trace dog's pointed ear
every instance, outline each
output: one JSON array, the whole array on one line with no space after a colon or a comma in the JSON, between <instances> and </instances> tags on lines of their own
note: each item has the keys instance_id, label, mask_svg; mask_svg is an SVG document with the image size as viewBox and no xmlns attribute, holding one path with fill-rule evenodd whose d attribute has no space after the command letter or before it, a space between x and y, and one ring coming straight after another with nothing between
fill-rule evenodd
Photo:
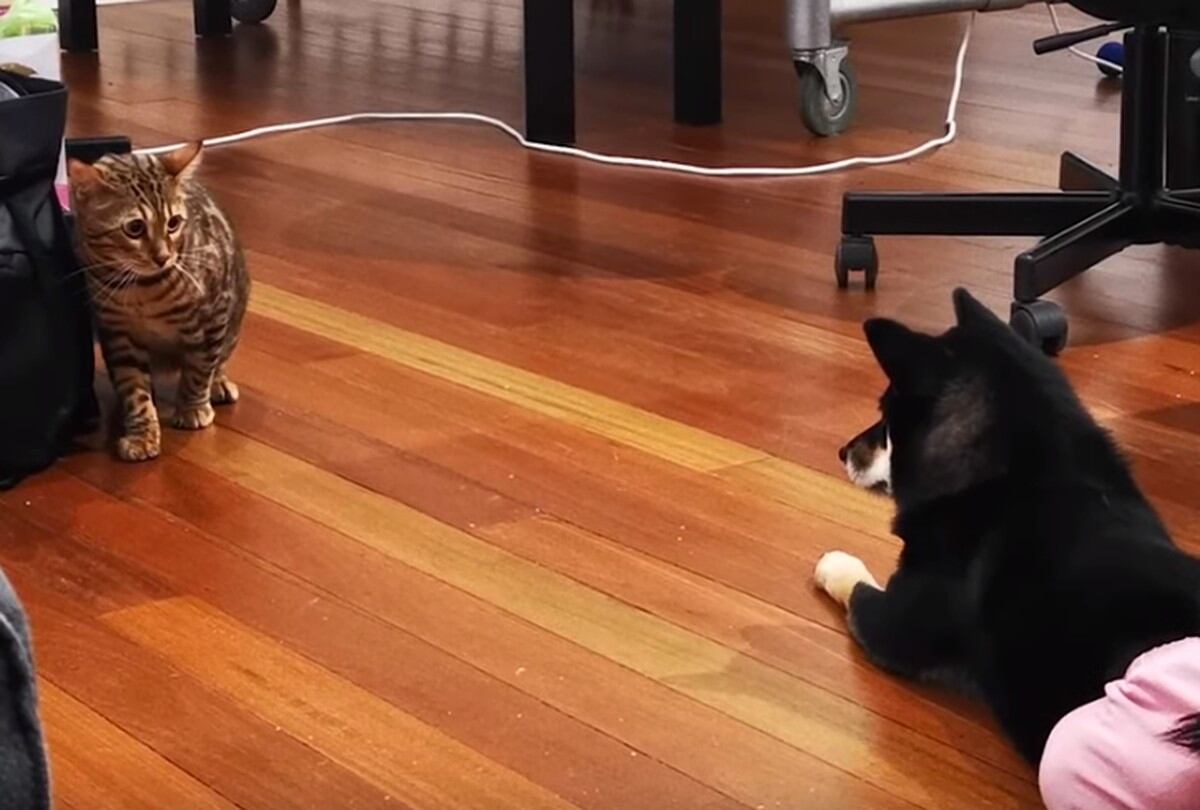
<instances>
[{"instance_id":1,"label":"dog's pointed ear","mask_svg":"<svg viewBox=\"0 0 1200 810\"><path fill-rule=\"evenodd\" d=\"M966 328L979 327L992 328L999 326L1007 331L1008 326L989 309L976 299L965 288L957 288L953 293L953 302L957 325Z\"/></svg>"},{"instance_id":2,"label":"dog's pointed ear","mask_svg":"<svg viewBox=\"0 0 1200 810\"><path fill-rule=\"evenodd\" d=\"M919 387L932 378L940 364L939 348L936 338L915 332L898 322L887 319L876 318L865 321L863 329L869 345L882 369L892 383L903 388Z\"/></svg>"}]
</instances>

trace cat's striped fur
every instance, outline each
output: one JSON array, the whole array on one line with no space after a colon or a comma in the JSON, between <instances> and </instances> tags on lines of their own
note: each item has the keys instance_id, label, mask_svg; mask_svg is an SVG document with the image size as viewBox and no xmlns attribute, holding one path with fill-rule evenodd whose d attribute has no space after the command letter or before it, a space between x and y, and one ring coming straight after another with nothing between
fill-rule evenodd
<instances>
[{"instance_id":1,"label":"cat's striped fur","mask_svg":"<svg viewBox=\"0 0 1200 810\"><path fill-rule=\"evenodd\" d=\"M102 353L122 410L124 435L117 440L117 454L126 461L148 460L160 454L161 430L154 398L151 369L165 361L178 365L180 372L176 404L170 425L182 429L201 429L213 423L213 406L235 402L239 389L226 377L225 366L237 342L249 294L249 279L243 255L228 217L194 176L200 162L201 144L195 143L161 156L106 156L93 165L71 160L69 167L79 247L85 263Z\"/></svg>"}]
</instances>

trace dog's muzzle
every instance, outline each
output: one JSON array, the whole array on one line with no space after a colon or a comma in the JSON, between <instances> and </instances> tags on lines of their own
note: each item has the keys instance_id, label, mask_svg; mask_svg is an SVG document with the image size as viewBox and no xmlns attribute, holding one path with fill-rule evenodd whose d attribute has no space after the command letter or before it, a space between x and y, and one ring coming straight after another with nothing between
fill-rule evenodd
<instances>
[{"instance_id":1,"label":"dog's muzzle","mask_svg":"<svg viewBox=\"0 0 1200 810\"><path fill-rule=\"evenodd\" d=\"M853 483L862 488L886 494L890 492L891 486L890 466L891 446L890 438L885 421L880 421L855 437L839 450L839 458L844 465L848 476Z\"/></svg>"}]
</instances>

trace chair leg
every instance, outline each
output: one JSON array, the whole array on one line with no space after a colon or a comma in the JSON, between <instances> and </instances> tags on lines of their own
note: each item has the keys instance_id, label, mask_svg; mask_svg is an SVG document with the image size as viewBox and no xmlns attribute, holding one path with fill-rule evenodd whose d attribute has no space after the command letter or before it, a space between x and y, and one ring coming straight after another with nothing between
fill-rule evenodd
<instances>
[{"instance_id":1,"label":"chair leg","mask_svg":"<svg viewBox=\"0 0 1200 810\"><path fill-rule=\"evenodd\" d=\"M575 141L574 13L572 0L524 0L524 29L526 136L533 141L561 145L572 145Z\"/></svg>"},{"instance_id":2,"label":"chair leg","mask_svg":"<svg viewBox=\"0 0 1200 810\"><path fill-rule=\"evenodd\" d=\"M1114 194L1093 191L1060 193L938 194L908 193L850 193L845 196L843 208L843 234L850 236L879 235L973 235L990 236L1013 235L1044 236L1056 233L1110 206L1115 198Z\"/></svg>"},{"instance_id":3,"label":"chair leg","mask_svg":"<svg viewBox=\"0 0 1200 810\"><path fill-rule=\"evenodd\" d=\"M1135 206L1122 202L1115 202L1091 216L1045 239L1035 248L1017 256L1014 283L1014 296L1018 302L1030 302L1134 243L1137 230L1134 220L1139 212Z\"/></svg>"},{"instance_id":4,"label":"chair leg","mask_svg":"<svg viewBox=\"0 0 1200 810\"><path fill-rule=\"evenodd\" d=\"M1108 192L1115 191L1119 186L1118 180L1105 171L1089 161L1071 152L1064 152L1061 158L1059 187L1064 191L1103 191Z\"/></svg>"},{"instance_id":5,"label":"chair leg","mask_svg":"<svg viewBox=\"0 0 1200 810\"><path fill-rule=\"evenodd\" d=\"M194 22L195 34L199 37L224 36L232 33L232 23L231 0L193 0Z\"/></svg>"},{"instance_id":6,"label":"chair leg","mask_svg":"<svg viewBox=\"0 0 1200 810\"><path fill-rule=\"evenodd\" d=\"M1157 226L1162 231L1162 241L1167 244L1195 248L1200 247L1200 190L1189 190L1180 192L1170 192L1159 198L1156 214Z\"/></svg>"},{"instance_id":7,"label":"chair leg","mask_svg":"<svg viewBox=\"0 0 1200 810\"><path fill-rule=\"evenodd\" d=\"M1166 117L1166 184L1168 188L1192 188L1200 183L1200 151L1195 147L1200 140L1200 105L1197 97L1198 77L1191 63L1200 48L1200 32L1171 30L1168 34L1167 104Z\"/></svg>"},{"instance_id":8,"label":"chair leg","mask_svg":"<svg viewBox=\"0 0 1200 810\"><path fill-rule=\"evenodd\" d=\"M720 123L722 115L722 0L674 0L674 70L675 120L680 123L696 125L708 125Z\"/></svg>"},{"instance_id":9,"label":"chair leg","mask_svg":"<svg viewBox=\"0 0 1200 810\"><path fill-rule=\"evenodd\" d=\"M96 0L62 0L59 4L59 32L60 48L69 52L92 52L98 49L98 32L96 8Z\"/></svg>"},{"instance_id":10,"label":"chair leg","mask_svg":"<svg viewBox=\"0 0 1200 810\"><path fill-rule=\"evenodd\" d=\"M1125 59L1122 79L1121 156L1120 181L1125 190L1148 197L1160 189L1163 182L1165 158L1165 95L1162 83L1167 71L1166 54L1166 34L1156 26L1142 26L1125 34Z\"/></svg>"}]
</instances>

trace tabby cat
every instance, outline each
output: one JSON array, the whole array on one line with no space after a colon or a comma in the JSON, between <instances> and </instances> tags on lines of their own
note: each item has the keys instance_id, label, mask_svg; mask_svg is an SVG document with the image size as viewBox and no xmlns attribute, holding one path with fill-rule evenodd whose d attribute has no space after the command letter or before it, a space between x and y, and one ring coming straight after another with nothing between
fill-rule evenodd
<instances>
[{"instance_id":1,"label":"tabby cat","mask_svg":"<svg viewBox=\"0 0 1200 810\"><path fill-rule=\"evenodd\" d=\"M128 462L156 458L160 452L161 434L150 369L166 361L180 368L176 406L170 424L178 429L197 430L213 424L213 406L236 402L239 390L226 376L225 366L236 345L249 294L249 279L243 255L228 217L194 176L201 160L202 144L192 143L161 156L131 155L107 156L92 165L72 159L69 169L80 251L84 260L101 349L122 411L124 435L117 442L117 455Z\"/></svg>"}]
</instances>

